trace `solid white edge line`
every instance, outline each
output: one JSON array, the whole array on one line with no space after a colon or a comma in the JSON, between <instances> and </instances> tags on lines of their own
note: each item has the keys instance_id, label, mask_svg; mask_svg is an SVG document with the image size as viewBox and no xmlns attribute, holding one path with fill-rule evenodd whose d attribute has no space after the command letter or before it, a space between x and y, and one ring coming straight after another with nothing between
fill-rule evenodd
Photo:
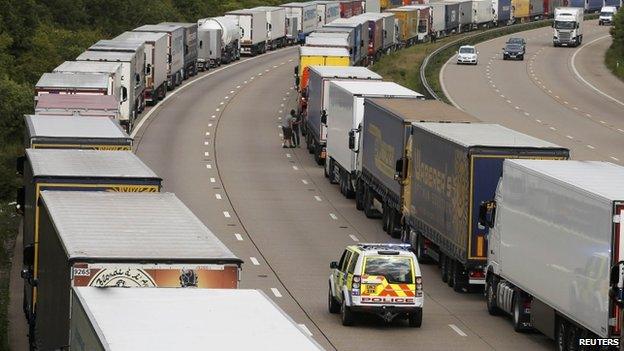
<instances>
[{"instance_id":1,"label":"solid white edge line","mask_svg":"<svg viewBox=\"0 0 624 351\"><path fill-rule=\"evenodd\" d=\"M256 257L250 257L250 262L251 260L252 264L257 266L260 265L260 264Z\"/></svg>"},{"instance_id":2,"label":"solid white edge line","mask_svg":"<svg viewBox=\"0 0 624 351\"><path fill-rule=\"evenodd\" d=\"M359 240L355 235L351 234L349 235L352 240L356 242L359 242Z\"/></svg>"},{"instance_id":3,"label":"solid white edge line","mask_svg":"<svg viewBox=\"0 0 624 351\"><path fill-rule=\"evenodd\" d=\"M222 71L246 62L253 61L265 57L273 55L280 52L287 51L291 49L298 48L298 46L294 46L271 52L265 54L260 56L254 57L233 63L227 65L223 67L212 71L207 73L206 74L186 83L167 95L164 99L142 117L132 132L130 136L133 138L135 138L137 134L152 114L162 106L169 99L173 96L199 81L205 78Z\"/></svg>"},{"instance_id":4,"label":"solid white edge line","mask_svg":"<svg viewBox=\"0 0 624 351\"><path fill-rule=\"evenodd\" d=\"M274 295L274 296L279 298L283 296L282 295L277 288L271 288L271 290Z\"/></svg>"},{"instance_id":5,"label":"solid white edge line","mask_svg":"<svg viewBox=\"0 0 624 351\"><path fill-rule=\"evenodd\" d=\"M621 101L609 95L597 88L582 77L578 71L576 67L575 62L576 56L581 50L597 41L602 40L606 38L611 37L610 35L606 35L595 39L583 45L574 52L571 59L571 66L575 75L584 83L589 87L598 93L618 104L624 106L624 102Z\"/></svg>"},{"instance_id":6,"label":"solid white edge line","mask_svg":"<svg viewBox=\"0 0 624 351\"><path fill-rule=\"evenodd\" d=\"M459 335L466 338L467 334L463 332L460 328L453 324L449 324L448 326L452 329Z\"/></svg>"}]
</instances>

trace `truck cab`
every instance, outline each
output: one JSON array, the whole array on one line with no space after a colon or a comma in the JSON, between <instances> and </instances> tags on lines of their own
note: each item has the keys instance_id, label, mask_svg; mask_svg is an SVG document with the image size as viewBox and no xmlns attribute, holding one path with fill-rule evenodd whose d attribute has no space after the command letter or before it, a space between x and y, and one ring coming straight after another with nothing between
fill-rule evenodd
<instances>
[{"instance_id":1,"label":"truck cab","mask_svg":"<svg viewBox=\"0 0 624 351\"><path fill-rule=\"evenodd\" d=\"M564 46L577 46L582 43L583 35L583 8L572 8L568 7L566 8L556 8L555 10L553 26L553 44L555 47Z\"/></svg>"}]
</instances>

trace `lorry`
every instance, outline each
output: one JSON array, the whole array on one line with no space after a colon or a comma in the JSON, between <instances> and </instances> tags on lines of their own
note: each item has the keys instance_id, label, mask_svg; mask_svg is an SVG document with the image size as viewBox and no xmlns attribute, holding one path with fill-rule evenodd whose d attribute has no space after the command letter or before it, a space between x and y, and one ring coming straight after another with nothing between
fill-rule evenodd
<instances>
[{"instance_id":1,"label":"lorry","mask_svg":"<svg viewBox=\"0 0 624 351\"><path fill-rule=\"evenodd\" d=\"M165 33L168 35L167 58L168 65L167 70L167 86L168 90L172 90L181 84L184 76L184 28L180 26L164 25L158 24L142 25L132 31L138 32L148 32Z\"/></svg>"},{"instance_id":2,"label":"lorry","mask_svg":"<svg viewBox=\"0 0 624 351\"><path fill-rule=\"evenodd\" d=\"M223 289L234 289L238 287L242 262L172 193L138 193L92 192L46 190L41 193L40 252L40 264L42 268L38 277L35 333L34 337L37 350L58 350L69 341L69 324L72 287L93 287L101 290L154 288Z\"/></svg>"},{"instance_id":3,"label":"lorry","mask_svg":"<svg viewBox=\"0 0 624 351\"><path fill-rule=\"evenodd\" d=\"M529 9L530 20L539 20L543 18L544 14L544 0L530 0L530 11Z\"/></svg>"},{"instance_id":4,"label":"lorry","mask_svg":"<svg viewBox=\"0 0 624 351\"><path fill-rule=\"evenodd\" d=\"M578 46L582 43L583 35L583 22L584 12L583 8L571 7L562 7L558 8L555 8L553 27L553 47L566 46Z\"/></svg>"},{"instance_id":5,"label":"lorry","mask_svg":"<svg viewBox=\"0 0 624 351\"><path fill-rule=\"evenodd\" d=\"M315 36L333 36L327 34L335 34L339 33L348 35L349 40L352 44L353 50L349 53L352 58L352 62L357 62L361 60L363 56L366 52L362 46L356 43L361 43L361 38L360 40L361 32L357 30L359 29L357 24L355 24L344 26L337 26L335 27L330 24L321 28L310 34L310 35Z\"/></svg>"},{"instance_id":6,"label":"lorry","mask_svg":"<svg viewBox=\"0 0 624 351\"><path fill-rule=\"evenodd\" d=\"M492 24L494 20L493 13L494 13L493 6L493 2L489 0L473 0L472 3L473 18L472 19L472 26L475 30L480 27L488 27Z\"/></svg>"},{"instance_id":7,"label":"lorry","mask_svg":"<svg viewBox=\"0 0 624 351\"><path fill-rule=\"evenodd\" d=\"M288 20L287 27L289 27L289 22L296 26L296 33L291 33L293 42L304 43L306 35L317 29L318 25L317 7L314 1L310 1L308 2L294 2L278 5L286 10L286 16Z\"/></svg>"},{"instance_id":8,"label":"lorry","mask_svg":"<svg viewBox=\"0 0 624 351\"><path fill-rule=\"evenodd\" d=\"M295 69L299 83L298 86L298 90L304 94L307 87L309 74L308 69L309 66L350 66L351 58L348 50L344 48L335 48L313 47L301 46L299 49L299 65Z\"/></svg>"},{"instance_id":9,"label":"lorry","mask_svg":"<svg viewBox=\"0 0 624 351\"><path fill-rule=\"evenodd\" d=\"M324 30L330 30L330 28L354 28L354 35L356 46L356 65L365 65L368 57L368 50L369 36L368 21L363 18L350 17L352 18L343 18L337 19L324 27Z\"/></svg>"},{"instance_id":10,"label":"lorry","mask_svg":"<svg viewBox=\"0 0 624 351\"><path fill-rule=\"evenodd\" d=\"M512 315L514 329L519 332L537 330L567 350L569 345L578 347L581 338L596 345L596 341L609 342L602 348L595 346L588 349L610 349L617 344L621 331L621 308L610 299L610 285L621 276L621 270L610 270L611 266L621 264L623 258L622 223L624 216L624 167L606 162L583 161L505 160L500 181L495 195L481 204L479 224L489 229L489 249L487 257L486 304L488 312L493 315L503 313Z\"/></svg>"},{"instance_id":11,"label":"lorry","mask_svg":"<svg viewBox=\"0 0 624 351\"><path fill-rule=\"evenodd\" d=\"M241 32L241 53L253 56L266 52L267 48L268 33L269 31L267 21L266 13L263 11L244 9L242 10L230 11L225 14L225 18L230 18L236 22L240 28Z\"/></svg>"},{"instance_id":12,"label":"lorry","mask_svg":"<svg viewBox=\"0 0 624 351\"><path fill-rule=\"evenodd\" d=\"M458 31L463 32L468 31L472 29L473 21L473 16L474 14L472 8L472 0L447 0L446 2L450 3L454 3L458 4L458 16L459 20Z\"/></svg>"},{"instance_id":13,"label":"lorry","mask_svg":"<svg viewBox=\"0 0 624 351\"><path fill-rule=\"evenodd\" d=\"M324 350L305 329L292 320L281 308L260 290L236 289L134 289L74 287L70 295L72 302L69 322L70 334L69 347L73 350L96 350L119 351L128 349L138 351L149 351L161 349L197 351L206 350L206 345L218 350L227 350L320 351ZM118 314L123 310L123 318ZM146 337L134 337L142 334Z\"/></svg>"},{"instance_id":14,"label":"lorry","mask_svg":"<svg viewBox=\"0 0 624 351\"><path fill-rule=\"evenodd\" d=\"M315 1L317 8L318 22L317 27L321 27L327 24L340 17L340 3L336 1Z\"/></svg>"},{"instance_id":15,"label":"lorry","mask_svg":"<svg viewBox=\"0 0 624 351\"><path fill-rule=\"evenodd\" d=\"M167 45L168 41L168 37L166 33L141 32L125 32L113 39L118 41L129 40L139 40L144 42L145 46L145 58L146 62L145 69L145 83L144 98L147 104L155 105L158 101L163 99L166 95L167 89L167 71L168 67L167 56L168 50Z\"/></svg>"},{"instance_id":16,"label":"lorry","mask_svg":"<svg viewBox=\"0 0 624 351\"><path fill-rule=\"evenodd\" d=\"M127 89L122 85L122 64L117 62L96 62L74 61L65 61L54 69L53 72L58 73L95 73L108 74L110 87L107 95L113 95L119 100L121 96L127 95L127 93L123 91Z\"/></svg>"},{"instance_id":17,"label":"lorry","mask_svg":"<svg viewBox=\"0 0 624 351\"><path fill-rule=\"evenodd\" d=\"M353 67L309 66L309 79L307 93L307 107L304 122L306 133L306 142L308 150L314 154L315 161L320 165L324 165L326 152L327 125L322 123L323 115L327 112L329 100L329 85L331 81L346 80L370 80L381 81L382 77L376 73L364 67Z\"/></svg>"},{"instance_id":18,"label":"lorry","mask_svg":"<svg viewBox=\"0 0 624 351\"><path fill-rule=\"evenodd\" d=\"M432 19L431 24L431 33L436 35L436 37L441 37L446 35L446 24L445 20L446 6L444 3L434 2L429 3L431 14Z\"/></svg>"},{"instance_id":19,"label":"lorry","mask_svg":"<svg viewBox=\"0 0 624 351\"><path fill-rule=\"evenodd\" d=\"M397 20L394 13L383 12L379 14L383 19L383 29L382 46L385 53L388 54L398 49L400 42L399 38L400 34L397 24L396 25Z\"/></svg>"},{"instance_id":20,"label":"lorry","mask_svg":"<svg viewBox=\"0 0 624 351\"><path fill-rule=\"evenodd\" d=\"M54 149L26 149L25 157L18 159L18 172L23 174L24 186L18 192L16 201L20 209L23 209L23 237L24 263L21 275L24 280L24 294L23 307L30 327L34 328L37 294L37 280L39 275L41 206L40 199L42 190L86 191L135 192L160 192L162 180L134 154L129 151L109 151Z\"/></svg>"},{"instance_id":21,"label":"lorry","mask_svg":"<svg viewBox=\"0 0 624 351\"><path fill-rule=\"evenodd\" d=\"M137 54L130 52L85 51L76 58L77 61L112 62L118 62L122 64L122 84L124 88L122 91L120 110L120 122L127 130L131 129L142 105L144 85L144 59L137 58Z\"/></svg>"},{"instance_id":22,"label":"lorry","mask_svg":"<svg viewBox=\"0 0 624 351\"><path fill-rule=\"evenodd\" d=\"M433 21L432 16L432 10L431 6L419 4L420 5L410 5L405 7L412 8L416 8L418 13L418 36L417 38L418 42L422 42L426 41L429 37L431 30L431 25Z\"/></svg>"},{"instance_id":23,"label":"lorry","mask_svg":"<svg viewBox=\"0 0 624 351\"><path fill-rule=\"evenodd\" d=\"M378 97L424 99L423 95L402 86L393 82L373 81L330 81L328 92L327 112L321 122L327 125L325 173L330 183L338 183L342 194L349 199L355 195L356 184L362 170L361 134L364 115L364 98Z\"/></svg>"},{"instance_id":24,"label":"lorry","mask_svg":"<svg viewBox=\"0 0 624 351\"><path fill-rule=\"evenodd\" d=\"M493 0L493 18L495 25L500 26L511 24L512 20L512 7L511 0Z\"/></svg>"},{"instance_id":25,"label":"lorry","mask_svg":"<svg viewBox=\"0 0 624 351\"><path fill-rule=\"evenodd\" d=\"M381 14L377 13L369 13L368 12L359 16L367 19L368 28L369 34L369 41L367 49L366 47L369 62L374 62L378 60L384 52L383 44L384 30L384 18Z\"/></svg>"},{"instance_id":26,"label":"lorry","mask_svg":"<svg viewBox=\"0 0 624 351\"><path fill-rule=\"evenodd\" d=\"M356 0L340 0L340 18L350 18L359 15L363 13L362 1Z\"/></svg>"},{"instance_id":27,"label":"lorry","mask_svg":"<svg viewBox=\"0 0 624 351\"><path fill-rule=\"evenodd\" d=\"M120 102L115 96L111 95L102 96L98 95L53 94L46 94L38 97L35 107L35 113L39 114L52 115L84 116L107 117L120 122Z\"/></svg>"},{"instance_id":28,"label":"lorry","mask_svg":"<svg viewBox=\"0 0 624 351\"><path fill-rule=\"evenodd\" d=\"M73 73L57 72L43 74L35 85L35 101L39 95L48 94L78 94L101 95L114 95L118 93L113 85L114 83L109 74L103 73L87 73L77 72Z\"/></svg>"},{"instance_id":29,"label":"lorry","mask_svg":"<svg viewBox=\"0 0 624 351\"><path fill-rule=\"evenodd\" d=\"M460 25L461 17L460 6L466 9L466 5L459 1L452 1L442 1L439 2L445 5L445 13L444 17L445 21L445 28L444 30L446 35L456 32L460 29Z\"/></svg>"},{"instance_id":30,"label":"lorry","mask_svg":"<svg viewBox=\"0 0 624 351\"><path fill-rule=\"evenodd\" d=\"M223 63L229 63L239 59L241 46L240 47L241 30L236 21L230 18L221 16L219 17L207 18L198 20L198 31L210 33L210 38L219 38L213 42L211 39L210 44L209 60L213 66L217 66ZM200 53L202 49L200 46Z\"/></svg>"},{"instance_id":31,"label":"lorry","mask_svg":"<svg viewBox=\"0 0 624 351\"><path fill-rule=\"evenodd\" d=\"M381 214L383 229L393 237L398 237L403 234L401 225L404 221L402 215L406 199L409 195L410 178L407 170L412 159L411 149L412 143L412 122L426 122L437 123L452 122L459 123L480 122L477 118L447 104L434 100L422 101L414 99L379 98L367 98L364 102L364 120L360 136L362 140L362 171L358 179L355 193L356 203L356 209L364 211L368 218L377 218ZM408 241L406 237L402 241Z\"/></svg>"},{"instance_id":32,"label":"lorry","mask_svg":"<svg viewBox=\"0 0 624 351\"><path fill-rule=\"evenodd\" d=\"M25 127L24 148L43 149L81 149L104 150L131 150L132 140L115 121L109 118L93 117L82 117L54 115L24 115Z\"/></svg>"},{"instance_id":33,"label":"lorry","mask_svg":"<svg viewBox=\"0 0 624 351\"><path fill-rule=\"evenodd\" d=\"M530 0L512 0L512 17L515 23L520 23L530 19Z\"/></svg>"},{"instance_id":34,"label":"lorry","mask_svg":"<svg viewBox=\"0 0 624 351\"><path fill-rule=\"evenodd\" d=\"M394 14L399 23L399 29L401 42L403 46L408 47L416 43L418 36L418 11L416 7L397 7L386 11Z\"/></svg>"},{"instance_id":35,"label":"lorry","mask_svg":"<svg viewBox=\"0 0 624 351\"><path fill-rule=\"evenodd\" d=\"M274 50L286 46L286 10L283 8L275 6L262 6L253 8L252 10L264 12L266 15L268 29L267 50Z\"/></svg>"},{"instance_id":36,"label":"lorry","mask_svg":"<svg viewBox=\"0 0 624 351\"><path fill-rule=\"evenodd\" d=\"M208 71L210 68L219 66L220 62L222 47L221 49L222 39L221 41L222 33L221 28L209 28L209 26L203 27L204 22L200 19L198 22L198 70L203 71Z\"/></svg>"},{"instance_id":37,"label":"lorry","mask_svg":"<svg viewBox=\"0 0 624 351\"><path fill-rule=\"evenodd\" d=\"M351 33L345 32L336 33L316 32L312 32L306 39L305 46L310 47L335 47L344 48L348 50L350 55L350 59L351 65L354 65L357 59L355 55L356 52L354 39Z\"/></svg>"},{"instance_id":38,"label":"lorry","mask_svg":"<svg viewBox=\"0 0 624 351\"><path fill-rule=\"evenodd\" d=\"M162 22L161 25L166 25L174 27L179 26L184 29L184 38L183 42L184 54L184 78L185 80L197 74L198 46L198 23L176 22Z\"/></svg>"},{"instance_id":39,"label":"lorry","mask_svg":"<svg viewBox=\"0 0 624 351\"><path fill-rule=\"evenodd\" d=\"M405 200L403 237L409 239L420 260L435 260L441 268L441 279L457 292L483 288L485 281L484 269L487 262L487 230L478 227L479 203L492 198L502 171L503 160L515 158L538 159L568 159L570 150L496 124L478 123L412 123L412 161L409 167L409 194Z\"/></svg>"}]
</instances>

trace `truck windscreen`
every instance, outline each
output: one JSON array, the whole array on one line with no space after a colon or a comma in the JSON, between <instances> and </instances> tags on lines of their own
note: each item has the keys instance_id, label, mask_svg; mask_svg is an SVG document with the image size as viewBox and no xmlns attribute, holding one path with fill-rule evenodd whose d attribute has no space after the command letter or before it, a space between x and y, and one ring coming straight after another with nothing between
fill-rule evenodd
<instances>
[{"instance_id":1,"label":"truck windscreen","mask_svg":"<svg viewBox=\"0 0 624 351\"><path fill-rule=\"evenodd\" d=\"M576 22L572 21L555 21L555 28L558 29L575 29Z\"/></svg>"}]
</instances>

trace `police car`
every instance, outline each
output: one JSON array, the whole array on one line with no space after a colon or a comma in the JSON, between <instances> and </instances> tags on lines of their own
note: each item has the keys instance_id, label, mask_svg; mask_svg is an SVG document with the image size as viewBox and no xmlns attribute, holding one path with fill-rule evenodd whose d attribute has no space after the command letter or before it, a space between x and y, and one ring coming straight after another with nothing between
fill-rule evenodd
<instances>
[{"instance_id":1,"label":"police car","mask_svg":"<svg viewBox=\"0 0 624 351\"><path fill-rule=\"evenodd\" d=\"M378 315L387 323L397 318L407 318L410 327L420 327L422 323L423 293L421 272L416 257L410 250L409 244L363 244L347 246L338 262L334 261L330 263L331 272L329 279L328 307L330 313L340 313L343 325L347 326L352 325L358 313L366 313Z\"/></svg>"}]
</instances>

